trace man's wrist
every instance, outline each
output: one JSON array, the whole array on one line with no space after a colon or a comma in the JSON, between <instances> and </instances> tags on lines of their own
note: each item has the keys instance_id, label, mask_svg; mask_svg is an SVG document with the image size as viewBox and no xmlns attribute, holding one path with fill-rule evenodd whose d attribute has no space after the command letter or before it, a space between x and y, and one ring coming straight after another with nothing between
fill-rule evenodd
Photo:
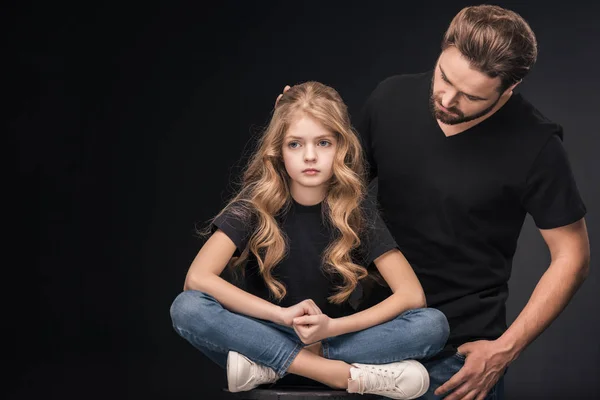
<instances>
[{"instance_id":1,"label":"man's wrist","mask_svg":"<svg viewBox=\"0 0 600 400\"><path fill-rule=\"evenodd\" d=\"M525 346L521 341L514 337L505 333L497 339L495 341L499 351L500 352L506 355L509 360L509 363L513 362L521 353Z\"/></svg>"}]
</instances>

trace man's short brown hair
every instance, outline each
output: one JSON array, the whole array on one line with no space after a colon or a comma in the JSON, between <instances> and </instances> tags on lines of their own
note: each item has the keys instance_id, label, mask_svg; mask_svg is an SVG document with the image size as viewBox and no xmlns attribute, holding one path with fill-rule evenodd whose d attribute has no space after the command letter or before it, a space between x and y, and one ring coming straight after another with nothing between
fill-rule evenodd
<instances>
[{"instance_id":1,"label":"man's short brown hair","mask_svg":"<svg viewBox=\"0 0 600 400\"><path fill-rule=\"evenodd\" d=\"M481 5L463 8L452 20L444 36L441 47L443 51L451 46L455 46L465 58L469 60L472 67L493 78L498 76L501 80L500 92L524 78L536 62L537 56L537 43L535 35L527 22L518 13L493 5Z\"/></svg>"}]
</instances>

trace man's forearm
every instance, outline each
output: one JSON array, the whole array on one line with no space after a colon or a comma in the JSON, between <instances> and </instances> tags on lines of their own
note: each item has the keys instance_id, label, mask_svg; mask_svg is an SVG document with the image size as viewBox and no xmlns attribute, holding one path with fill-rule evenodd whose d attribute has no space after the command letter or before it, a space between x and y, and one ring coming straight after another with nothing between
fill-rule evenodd
<instances>
[{"instance_id":1,"label":"man's forearm","mask_svg":"<svg viewBox=\"0 0 600 400\"><path fill-rule=\"evenodd\" d=\"M590 262L586 259L576 260L566 258L553 261L538 283L529 301L517 318L503 335L497 341L510 355L511 361L517 358L521 352L555 320L568 303L587 276Z\"/></svg>"}]
</instances>

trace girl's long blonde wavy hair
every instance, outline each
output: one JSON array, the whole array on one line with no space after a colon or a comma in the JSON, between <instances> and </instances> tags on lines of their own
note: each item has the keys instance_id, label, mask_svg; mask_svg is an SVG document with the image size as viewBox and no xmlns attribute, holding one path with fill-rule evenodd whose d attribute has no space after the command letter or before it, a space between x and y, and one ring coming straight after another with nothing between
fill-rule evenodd
<instances>
[{"instance_id":1,"label":"girl's long blonde wavy hair","mask_svg":"<svg viewBox=\"0 0 600 400\"><path fill-rule=\"evenodd\" d=\"M324 216L333 228L334 238L323 253L323 266L327 272L341 279L335 293L327 299L332 303L339 304L347 300L361 279L367 277L367 268L353 262L352 255L361 243L360 235L365 226L364 212L361 206L366 195L366 183L364 158L358 137L351 125L347 107L336 90L318 82L310 81L291 87L278 101L269 124L261 136L244 172L240 190L215 218L226 212L233 214L252 225L254 229L244 250L238 258L232 258L229 266L243 268L250 253L256 258L260 272L272 296L279 301L286 295L286 287L273 277L273 270L287 253L287 244L276 218L286 212L292 204L289 182L290 178L285 169L282 152L285 134L292 121L299 115L308 115L336 135L337 148L333 163L333 173L322 208Z\"/></svg>"}]
</instances>

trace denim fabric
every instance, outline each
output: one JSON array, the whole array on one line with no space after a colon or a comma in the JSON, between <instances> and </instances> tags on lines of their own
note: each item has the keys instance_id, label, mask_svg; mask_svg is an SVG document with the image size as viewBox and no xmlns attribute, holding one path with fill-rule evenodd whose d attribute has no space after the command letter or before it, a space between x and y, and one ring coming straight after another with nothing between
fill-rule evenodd
<instances>
[{"instance_id":1,"label":"denim fabric","mask_svg":"<svg viewBox=\"0 0 600 400\"><path fill-rule=\"evenodd\" d=\"M185 339L220 366L225 369L228 351L235 351L258 363L265 365L275 370L280 377L284 376L290 364L304 346L292 328L234 313L222 307L220 303L210 295L198 291L190 290L178 295L171 307L171 316L174 329ZM410 359L428 358L436 354L444 347L449 332L448 323L443 313L433 308L420 308L406 311L391 321L360 331L322 340L323 355L328 358L340 360L350 363L381 364Z\"/></svg>"},{"instance_id":2,"label":"denim fabric","mask_svg":"<svg viewBox=\"0 0 600 400\"><path fill-rule=\"evenodd\" d=\"M444 398L433 394L436 389L448 380L462 368L466 358L457 352L453 355L432 361L424 361L423 364L428 370L430 377L430 388L426 394L418 398L418 400L434 400L440 399ZM504 400L504 375L488 393L484 400Z\"/></svg>"}]
</instances>

